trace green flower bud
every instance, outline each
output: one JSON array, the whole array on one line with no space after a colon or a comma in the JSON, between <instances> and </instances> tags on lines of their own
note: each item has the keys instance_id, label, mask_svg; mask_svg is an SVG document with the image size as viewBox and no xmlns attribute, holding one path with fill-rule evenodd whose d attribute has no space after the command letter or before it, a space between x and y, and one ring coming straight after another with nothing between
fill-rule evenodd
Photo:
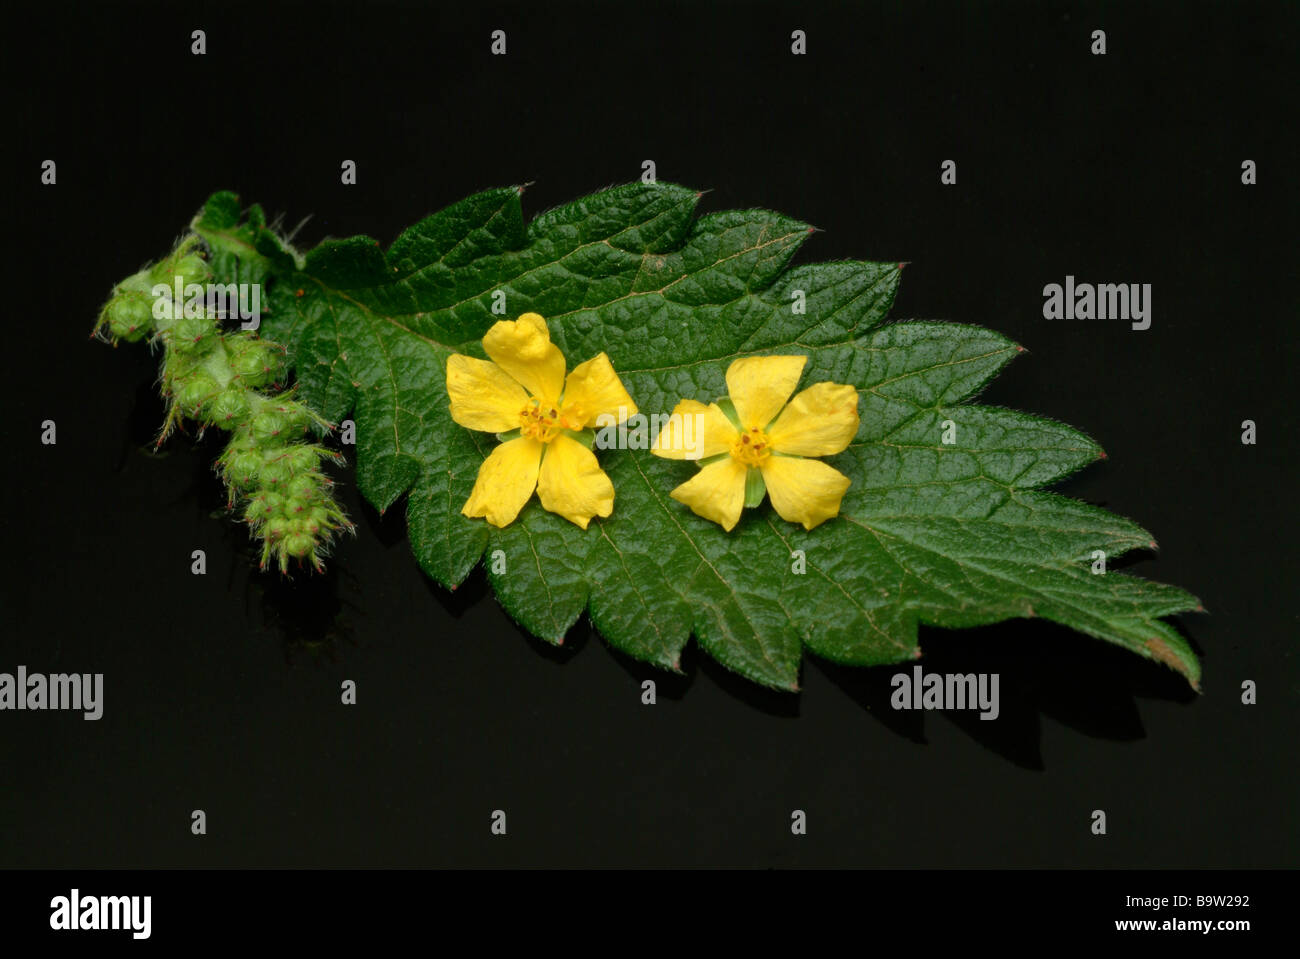
<instances>
[{"instance_id":1,"label":"green flower bud","mask_svg":"<svg viewBox=\"0 0 1300 959\"><path fill-rule=\"evenodd\" d=\"M175 394L176 403L185 415L196 418L200 416L205 405L211 401L221 388L214 378L209 374L199 371L182 380L177 381L178 390Z\"/></svg>"},{"instance_id":2,"label":"green flower bud","mask_svg":"<svg viewBox=\"0 0 1300 959\"><path fill-rule=\"evenodd\" d=\"M302 558L311 553L315 545L314 538L305 533L295 533L285 536L283 548L287 554L296 558Z\"/></svg>"},{"instance_id":3,"label":"green flower bud","mask_svg":"<svg viewBox=\"0 0 1300 959\"><path fill-rule=\"evenodd\" d=\"M275 517L281 516L284 500L279 494L272 492L263 492L249 502L245 509L244 519L251 524L258 525Z\"/></svg>"},{"instance_id":4,"label":"green flower bud","mask_svg":"<svg viewBox=\"0 0 1300 959\"><path fill-rule=\"evenodd\" d=\"M152 330L152 312L148 301L130 293L121 293L113 299L107 310L107 317L110 330L115 337L132 342L138 341Z\"/></svg>"},{"instance_id":5,"label":"green flower bud","mask_svg":"<svg viewBox=\"0 0 1300 959\"><path fill-rule=\"evenodd\" d=\"M247 488L253 485L256 481L263 463L263 457L258 453L246 451L230 454L228 449L223 466L223 474L229 484L241 488Z\"/></svg>"},{"instance_id":6,"label":"green flower bud","mask_svg":"<svg viewBox=\"0 0 1300 959\"><path fill-rule=\"evenodd\" d=\"M264 462L258 474L259 483L266 488L281 491L293 479L293 472L280 456Z\"/></svg>"},{"instance_id":7,"label":"green flower bud","mask_svg":"<svg viewBox=\"0 0 1300 959\"><path fill-rule=\"evenodd\" d=\"M288 402L280 405L279 410L285 418L286 423L285 428L287 434L295 438L302 435L313 420L311 415L302 404L294 402Z\"/></svg>"},{"instance_id":8,"label":"green flower bud","mask_svg":"<svg viewBox=\"0 0 1300 959\"><path fill-rule=\"evenodd\" d=\"M251 423L252 435L260 443L265 443L288 439L287 431L288 425L287 417L275 408L267 407L258 412L252 419Z\"/></svg>"},{"instance_id":9,"label":"green flower bud","mask_svg":"<svg viewBox=\"0 0 1300 959\"><path fill-rule=\"evenodd\" d=\"M221 426L241 419L248 413L249 407L248 399L244 391L234 387L227 387L211 400L207 412L211 420Z\"/></svg>"},{"instance_id":10,"label":"green flower bud","mask_svg":"<svg viewBox=\"0 0 1300 959\"><path fill-rule=\"evenodd\" d=\"M172 267L172 276L180 278L184 285L206 283L210 276L211 272L206 262L199 255L191 253L179 258Z\"/></svg>"},{"instance_id":11,"label":"green flower bud","mask_svg":"<svg viewBox=\"0 0 1300 959\"><path fill-rule=\"evenodd\" d=\"M257 340L245 340L232 350L230 365L235 374L248 386L257 388L265 386L282 379L285 371L283 359L280 352Z\"/></svg>"},{"instance_id":12,"label":"green flower bud","mask_svg":"<svg viewBox=\"0 0 1300 959\"><path fill-rule=\"evenodd\" d=\"M321 452L318 448L302 445L296 445L288 450L284 455L285 462L289 465L291 470L296 474L310 472L318 466L321 458Z\"/></svg>"},{"instance_id":13,"label":"green flower bud","mask_svg":"<svg viewBox=\"0 0 1300 959\"><path fill-rule=\"evenodd\" d=\"M167 339L173 350L183 354L205 352L215 343L219 334L215 321L205 317L185 317L175 320L167 332Z\"/></svg>"},{"instance_id":14,"label":"green flower bud","mask_svg":"<svg viewBox=\"0 0 1300 959\"><path fill-rule=\"evenodd\" d=\"M285 494L290 501L306 506L311 504L319 497L320 489L318 477L312 474L300 474L293 477L288 483Z\"/></svg>"},{"instance_id":15,"label":"green flower bud","mask_svg":"<svg viewBox=\"0 0 1300 959\"><path fill-rule=\"evenodd\" d=\"M281 539L290 533L293 529L293 521L278 516L271 518L266 522L262 532L266 539L273 542Z\"/></svg>"}]
</instances>

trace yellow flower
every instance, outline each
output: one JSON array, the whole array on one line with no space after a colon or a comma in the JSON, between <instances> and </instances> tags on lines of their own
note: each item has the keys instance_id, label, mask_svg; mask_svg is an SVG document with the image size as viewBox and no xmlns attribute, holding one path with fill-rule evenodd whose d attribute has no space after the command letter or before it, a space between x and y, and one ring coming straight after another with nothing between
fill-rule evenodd
<instances>
[{"instance_id":1,"label":"yellow flower","mask_svg":"<svg viewBox=\"0 0 1300 959\"><path fill-rule=\"evenodd\" d=\"M593 427L601 414L614 415L620 422L638 411L604 351L565 374L566 362L561 350L551 342L545 319L536 313L525 313L516 320L496 322L482 339L491 362L455 353L447 360L446 381L453 421L472 430L511 435L481 465L473 492L462 509L464 516L484 518L498 528L511 524L536 489L542 506L586 529L592 516L608 517L612 511L615 489L580 433Z\"/></svg>"},{"instance_id":2,"label":"yellow flower","mask_svg":"<svg viewBox=\"0 0 1300 959\"><path fill-rule=\"evenodd\" d=\"M767 356L737 359L729 367L726 376L729 398L707 405L691 400L680 400L651 450L664 458L708 461L692 479L674 489L670 496L729 531L737 525L743 506L758 506L765 490L780 517L810 529L837 515L850 479L815 457L843 452L856 434L859 424L857 391L853 386L821 381L791 398L808 358L803 356Z\"/></svg>"}]
</instances>

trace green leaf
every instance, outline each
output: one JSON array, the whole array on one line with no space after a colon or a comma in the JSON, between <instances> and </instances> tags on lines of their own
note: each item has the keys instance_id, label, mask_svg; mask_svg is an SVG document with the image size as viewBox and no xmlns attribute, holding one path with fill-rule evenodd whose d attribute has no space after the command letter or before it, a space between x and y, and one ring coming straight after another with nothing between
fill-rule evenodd
<instances>
[{"instance_id":1,"label":"green leaf","mask_svg":"<svg viewBox=\"0 0 1300 959\"><path fill-rule=\"evenodd\" d=\"M757 209L694 216L700 193L669 184L633 184L596 193L525 222L518 187L482 192L416 223L384 250L368 236L326 241L300 258L263 225L260 210L237 220L229 200L215 196L195 226L212 244L265 269L272 279L265 334L287 344L303 398L332 420L355 416L360 491L382 511L406 494L410 541L422 568L446 587L459 585L488 550L503 550L507 572L489 574L500 603L529 632L557 644L585 609L608 643L634 657L674 671L692 634L711 657L759 684L794 690L804 648L839 663L894 664L918 657L918 623L961 628L1029 615L1051 619L1175 668L1197 686L1200 666L1185 640L1160 617L1199 608L1198 600L1181 590L1117 572L1092 573L1094 550L1112 561L1131 549L1153 546L1151 536L1131 521L1041 490L1104 456L1092 440L1059 422L968 402L1021 348L993 331L959 324L906 322L884 325L902 273L897 263L842 262L789 265L812 229L784 215ZM668 495L696 469L637 449L600 451L601 462L617 489L614 515L583 530L531 501L514 524L499 530L459 513L495 438L463 429L450 420L443 369L454 350L478 355L503 292L509 319L529 310L543 314L570 367L605 350L643 413L669 412L680 397L708 401L726 395L724 372L736 356L794 352L810 357L803 385L830 379L859 387L861 428L852 446L829 461L853 481L838 517L810 531L781 520L767 503L747 511L731 534L695 515Z\"/></svg>"}]
</instances>

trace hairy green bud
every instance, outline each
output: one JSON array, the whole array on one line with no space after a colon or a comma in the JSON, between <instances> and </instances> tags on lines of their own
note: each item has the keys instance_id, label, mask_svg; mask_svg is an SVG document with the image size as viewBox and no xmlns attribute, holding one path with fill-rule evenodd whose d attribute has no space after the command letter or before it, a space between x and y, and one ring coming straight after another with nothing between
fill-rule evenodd
<instances>
[{"instance_id":1,"label":"hairy green bud","mask_svg":"<svg viewBox=\"0 0 1300 959\"><path fill-rule=\"evenodd\" d=\"M321 492L321 483L322 477L308 473L295 476L285 485L285 494L292 503L308 505L318 498Z\"/></svg>"},{"instance_id":2,"label":"hairy green bud","mask_svg":"<svg viewBox=\"0 0 1300 959\"><path fill-rule=\"evenodd\" d=\"M285 489L294 477L292 469L281 457L275 457L264 462L258 474L259 483L264 487L278 491Z\"/></svg>"},{"instance_id":3,"label":"hairy green bud","mask_svg":"<svg viewBox=\"0 0 1300 959\"><path fill-rule=\"evenodd\" d=\"M207 410L209 418L218 425L230 423L242 419L247 413L249 409L249 401L245 391L237 388L228 387L219 393L211 402Z\"/></svg>"},{"instance_id":4,"label":"hairy green bud","mask_svg":"<svg viewBox=\"0 0 1300 959\"><path fill-rule=\"evenodd\" d=\"M315 547L315 540L309 533L293 533L286 536L284 540L284 549L289 555L300 559L306 557Z\"/></svg>"},{"instance_id":5,"label":"hairy green bud","mask_svg":"<svg viewBox=\"0 0 1300 959\"><path fill-rule=\"evenodd\" d=\"M317 447L305 445L295 445L285 452L284 457L290 468L296 474L311 472L317 468L324 454L328 452Z\"/></svg>"},{"instance_id":6,"label":"hairy green bud","mask_svg":"<svg viewBox=\"0 0 1300 959\"><path fill-rule=\"evenodd\" d=\"M251 422L252 435L259 442L278 441L287 434L288 426L288 419L276 408L266 408L254 415Z\"/></svg>"},{"instance_id":7,"label":"hairy green bud","mask_svg":"<svg viewBox=\"0 0 1300 959\"><path fill-rule=\"evenodd\" d=\"M198 254L190 253L180 258L172 267L173 276L180 279L184 285L206 283L211 276L211 272L206 262Z\"/></svg>"},{"instance_id":8,"label":"hairy green bud","mask_svg":"<svg viewBox=\"0 0 1300 959\"><path fill-rule=\"evenodd\" d=\"M263 456L258 452L250 450L234 450L233 443L222 457L222 472L228 484L242 489L253 486L258 480L264 461Z\"/></svg>"},{"instance_id":9,"label":"hairy green bud","mask_svg":"<svg viewBox=\"0 0 1300 959\"><path fill-rule=\"evenodd\" d=\"M247 339L237 342L231 349L230 365L235 374L249 387L262 387L280 381L285 373L282 352L263 341L254 339Z\"/></svg>"},{"instance_id":10,"label":"hairy green bud","mask_svg":"<svg viewBox=\"0 0 1300 959\"><path fill-rule=\"evenodd\" d=\"M206 352L216 341L219 335L219 331L215 321L205 316L200 317L182 317L174 321L165 334L170 348L183 354Z\"/></svg>"},{"instance_id":11,"label":"hairy green bud","mask_svg":"<svg viewBox=\"0 0 1300 959\"><path fill-rule=\"evenodd\" d=\"M308 425L316 419L305 406L297 402L289 402L282 405L279 409L286 419L286 431L292 436L297 437L302 435L307 429Z\"/></svg>"},{"instance_id":12,"label":"hairy green bud","mask_svg":"<svg viewBox=\"0 0 1300 959\"><path fill-rule=\"evenodd\" d=\"M149 301L135 293L124 292L118 294L110 303L106 310L108 326L114 337L132 342L140 340L152 330L152 313Z\"/></svg>"},{"instance_id":13,"label":"hairy green bud","mask_svg":"<svg viewBox=\"0 0 1300 959\"><path fill-rule=\"evenodd\" d=\"M263 535L269 540L274 542L281 539L294 530L293 521L281 516L276 516L267 520L263 528Z\"/></svg>"},{"instance_id":14,"label":"hairy green bud","mask_svg":"<svg viewBox=\"0 0 1300 959\"><path fill-rule=\"evenodd\" d=\"M251 524L257 525L272 517L283 514L284 498L277 493L268 491L260 493L249 502L245 509L244 516L245 520Z\"/></svg>"},{"instance_id":15,"label":"hairy green bud","mask_svg":"<svg viewBox=\"0 0 1300 959\"><path fill-rule=\"evenodd\" d=\"M212 376L202 371L198 371L184 379L180 384L175 396L176 403L185 415L198 418L207 404L220 392L221 387Z\"/></svg>"}]
</instances>

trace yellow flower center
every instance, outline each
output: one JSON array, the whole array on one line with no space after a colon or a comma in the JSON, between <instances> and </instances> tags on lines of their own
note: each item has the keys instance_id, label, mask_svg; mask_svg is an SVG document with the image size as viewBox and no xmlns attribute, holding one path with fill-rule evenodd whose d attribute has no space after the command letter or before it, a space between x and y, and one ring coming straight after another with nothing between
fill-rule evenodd
<instances>
[{"instance_id":1,"label":"yellow flower center","mask_svg":"<svg viewBox=\"0 0 1300 959\"><path fill-rule=\"evenodd\" d=\"M573 415L573 410L561 407L558 403L552 404L544 402L535 397L530 400L520 413L521 435L549 444L564 430L576 430L581 428L581 421Z\"/></svg>"},{"instance_id":2,"label":"yellow flower center","mask_svg":"<svg viewBox=\"0 0 1300 959\"><path fill-rule=\"evenodd\" d=\"M742 431L732 445L730 450L731 456L746 466L757 467L767 460L771 453L771 445L767 434L762 430L756 427L752 427L747 430Z\"/></svg>"}]
</instances>

